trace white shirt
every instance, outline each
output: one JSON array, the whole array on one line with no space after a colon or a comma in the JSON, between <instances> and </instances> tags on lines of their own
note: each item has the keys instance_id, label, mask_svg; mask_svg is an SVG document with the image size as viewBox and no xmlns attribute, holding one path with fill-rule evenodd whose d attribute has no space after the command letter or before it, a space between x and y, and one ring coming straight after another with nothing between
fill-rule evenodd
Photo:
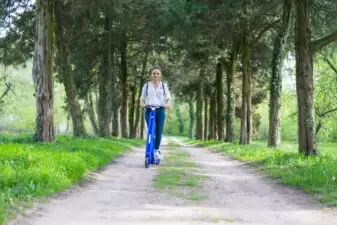
<instances>
[{"instance_id":1,"label":"white shirt","mask_svg":"<svg viewBox=\"0 0 337 225\"><path fill-rule=\"evenodd\" d=\"M152 105L165 106L166 101L171 98L171 95L169 90L167 84L160 82L157 88L155 88L153 82L147 82L149 83L145 83L142 89L142 93L140 99L144 101L146 105ZM148 93L146 96L146 92L147 86L148 84ZM164 93L163 86L165 89L165 95Z\"/></svg>"}]
</instances>

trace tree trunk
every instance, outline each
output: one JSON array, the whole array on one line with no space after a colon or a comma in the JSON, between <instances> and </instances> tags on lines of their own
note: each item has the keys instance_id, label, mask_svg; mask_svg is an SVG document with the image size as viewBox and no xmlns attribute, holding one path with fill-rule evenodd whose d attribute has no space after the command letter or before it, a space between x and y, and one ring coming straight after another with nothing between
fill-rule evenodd
<instances>
[{"instance_id":1,"label":"tree trunk","mask_svg":"<svg viewBox=\"0 0 337 225\"><path fill-rule=\"evenodd\" d=\"M117 104L114 104L112 101L113 106L112 110L111 127L111 131L112 129L111 135L114 137L118 137L119 135L119 108Z\"/></svg>"},{"instance_id":2,"label":"tree trunk","mask_svg":"<svg viewBox=\"0 0 337 225\"><path fill-rule=\"evenodd\" d=\"M311 50L309 35L309 0L296 0L296 16L295 41L296 63L296 86L297 94L298 116L298 130L299 148L299 152L309 155L317 155L317 149L314 120L314 95L313 72L313 54Z\"/></svg>"},{"instance_id":3,"label":"tree trunk","mask_svg":"<svg viewBox=\"0 0 337 225\"><path fill-rule=\"evenodd\" d=\"M101 69L101 75L99 81L99 111L98 115L99 125L99 136L103 137L110 136L110 125L112 112L111 99L111 89L112 75L113 77L112 70L112 50L111 52L112 46L112 20L106 14L105 17L104 34L104 38L106 46L106 51L103 58L103 63Z\"/></svg>"},{"instance_id":4,"label":"tree trunk","mask_svg":"<svg viewBox=\"0 0 337 225\"><path fill-rule=\"evenodd\" d=\"M227 68L226 74L227 76L227 99L226 120L226 136L225 141L228 142L234 142L235 140L235 98L234 81L238 60L238 56L240 45L239 41L234 41L233 43L232 50L230 54L230 60L226 68Z\"/></svg>"},{"instance_id":5,"label":"tree trunk","mask_svg":"<svg viewBox=\"0 0 337 225\"><path fill-rule=\"evenodd\" d=\"M224 127L224 108L223 89L223 71L222 67L221 62L218 62L216 66L216 80L217 106L217 125L218 129L217 132L218 136L218 140L223 140L224 134L223 135Z\"/></svg>"},{"instance_id":6,"label":"tree trunk","mask_svg":"<svg viewBox=\"0 0 337 225\"><path fill-rule=\"evenodd\" d=\"M209 140L214 140L215 138L215 120L214 115L216 115L216 97L214 95L214 91L212 91L211 94L210 99L209 116Z\"/></svg>"},{"instance_id":7,"label":"tree trunk","mask_svg":"<svg viewBox=\"0 0 337 225\"><path fill-rule=\"evenodd\" d=\"M281 106L282 84L282 69L283 49L287 39L290 24L291 14L291 7L292 3L291 0L284 0L283 19L282 26L276 39L274 45L273 55L272 62L272 71L270 85L270 92L269 115L269 131L268 146L272 147L276 147L280 146L281 142L281 131L280 127L281 119Z\"/></svg>"},{"instance_id":8,"label":"tree trunk","mask_svg":"<svg viewBox=\"0 0 337 225\"><path fill-rule=\"evenodd\" d=\"M119 110L118 105L117 105L113 107L112 114L112 125L111 123L112 127L111 127L112 129L112 136L114 137L118 137L119 135Z\"/></svg>"},{"instance_id":9,"label":"tree trunk","mask_svg":"<svg viewBox=\"0 0 337 225\"><path fill-rule=\"evenodd\" d=\"M64 133L68 133L69 131L70 123L70 119L69 112L67 112L67 117L66 128Z\"/></svg>"},{"instance_id":10,"label":"tree trunk","mask_svg":"<svg viewBox=\"0 0 337 225\"><path fill-rule=\"evenodd\" d=\"M141 108L139 108L139 104L137 101L136 106L138 108L134 109L136 110L135 115L135 122L134 129L135 137L138 138L140 137L140 120ZM139 98L137 98L136 101L138 100L139 102ZM137 116L139 117L137 122Z\"/></svg>"},{"instance_id":11,"label":"tree trunk","mask_svg":"<svg viewBox=\"0 0 337 225\"><path fill-rule=\"evenodd\" d=\"M128 137L127 110L127 104L128 100L127 95L128 97L127 89L128 91L127 82L127 75L128 77L127 70L127 47L126 32L124 31L123 30L122 34L120 46L121 67L121 77L122 95L121 116L121 134L124 138Z\"/></svg>"},{"instance_id":12,"label":"tree trunk","mask_svg":"<svg viewBox=\"0 0 337 225\"><path fill-rule=\"evenodd\" d=\"M203 76L204 70L203 65L201 69L200 68L200 73L198 89L196 95L196 139L199 140L203 140L203 95L203 80L204 74Z\"/></svg>"},{"instance_id":13,"label":"tree trunk","mask_svg":"<svg viewBox=\"0 0 337 225\"><path fill-rule=\"evenodd\" d=\"M146 47L144 56L142 64L142 69L141 76L139 84L139 89L137 103L137 109L135 123L135 128L134 128L136 133L141 133L143 132L141 131L139 132L139 127L140 119L144 120L143 117L141 119L141 113L143 110L139 108L140 106L140 101L139 101L144 83L145 81L145 77L147 64L149 52L147 47ZM140 137L144 137L141 134L140 135Z\"/></svg>"},{"instance_id":14,"label":"tree trunk","mask_svg":"<svg viewBox=\"0 0 337 225\"><path fill-rule=\"evenodd\" d=\"M194 107L192 99L190 99L188 103L189 105L189 114L190 118L189 133L189 138L192 139L193 139L194 135L193 136L194 130L195 116Z\"/></svg>"},{"instance_id":15,"label":"tree trunk","mask_svg":"<svg viewBox=\"0 0 337 225\"><path fill-rule=\"evenodd\" d=\"M141 113L142 119L139 121L141 121L140 134L140 138L144 138L144 134L145 124L144 112L145 114L144 109L141 109Z\"/></svg>"},{"instance_id":16,"label":"tree trunk","mask_svg":"<svg viewBox=\"0 0 337 225\"><path fill-rule=\"evenodd\" d=\"M205 92L204 101L204 140L208 140L208 97L206 93Z\"/></svg>"},{"instance_id":17,"label":"tree trunk","mask_svg":"<svg viewBox=\"0 0 337 225\"><path fill-rule=\"evenodd\" d=\"M36 126L35 137L37 141L43 141L50 142L55 141L55 136L53 104L54 95L53 94L53 24L54 0L36 0L37 12L36 25L37 41L35 48L35 58L33 68L33 80L36 81L35 88L36 86Z\"/></svg>"},{"instance_id":18,"label":"tree trunk","mask_svg":"<svg viewBox=\"0 0 337 225\"><path fill-rule=\"evenodd\" d=\"M111 52L111 64L112 70L110 94L111 94L111 107L112 105L111 114L111 135L114 137L118 137L119 135L119 128L118 111L119 105L117 97L117 76L115 58L116 60L114 48L112 45Z\"/></svg>"},{"instance_id":19,"label":"tree trunk","mask_svg":"<svg viewBox=\"0 0 337 225\"><path fill-rule=\"evenodd\" d=\"M215 106L214 108L213 117L212 115L214 122L213 131L214 135L214 139L217 140L218 140L217 132L218 128L217 112L217 104L216 91L215 91L213 99L214 101Z\"/></svg>"},{"instance_id":20,"label":"tree trunk","mask_svg":"<svg viewBox=\"0 0 337 225\"><path fill-rule=\"evenodd\" d=\"M92 94L90 93L89 92L86 101L86 111L87 111L90 122L95 135L98 135L98 128L96 114L94 108L94 104L92 98Z\"/></svg>"},{"instance_id":21,"label":"tree trunk","mask_svg":"<svg viewBox=\"0 0 337 225\"><path fill-rule=\"evenodd\" d=\"M175 109L176 109L175 113L176 111L176 116L178 120L179 128L179 135L182 136L184 131L184 121L181 114L180 105L178 104L177 103Z\"/></svg>"},{"instance_id":22,"label":"tree trunk","mask_svg":"<svg viewBox=\"0 0 337 225\"><path fill-rule=\"evenodd\" d=\"M55 31L56 41L57 45L58 55L60 61L59 70L65 89L67 100L68 110L71 116L73 127L73 135L76 137L83 137L88 135L85 128L84 121L80 105L77 98L77 93L73 77L71 74L71 67L68 56L68 49L67 44L65 38L64 28L64 24L62 12L64 11L62 4L62 2L57 0L55 3L55 18L56 22Z\"/></svg>"},{"instance_id":23,"label":"tree trunk","mask_svg":"<svg viewBox=\"0 0 337 225\"><path fill-rule=\"evenodd\" d=\"M242 90L242 104L241 111L242 109L240 136L240 144L250 144L251 140L252 128L252 124L251 101L251 89L250 91L251 86L250 63L251 55L251 51L249 43L249 32L248 27L246 24L246 29L244 30L242 40L243 38L243 46L242 61L243 67Z\"/></svg>"},{"instance_id":24,"label":"tree trunk","mask_svg":"<svg viewBox=\"0 0 337 225\"><path fill-rule=\"evenodd\" d=\"M129 137L131 138L135 138L136 135L134 131L135 124L134 123L135 105L135 101L137 89L136 87L137 83L136 82L136 77L135 80L134 85L130 86L131 98L129 110Z\"/></svg>"}]
</instances>

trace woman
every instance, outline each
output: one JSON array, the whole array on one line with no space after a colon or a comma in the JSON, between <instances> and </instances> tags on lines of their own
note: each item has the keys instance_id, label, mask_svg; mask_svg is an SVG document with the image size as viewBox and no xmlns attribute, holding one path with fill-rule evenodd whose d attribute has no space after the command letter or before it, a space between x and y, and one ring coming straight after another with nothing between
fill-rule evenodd
<instances>
[{"instance_id":1,"label":"woman","mask_svg":"<svg viewBox=\"0 0 337 225\"><path fill-rule=\"evenodd\" d=\"M160 81L161 75L161 68L158 66L153 66L150 70L151 78L152 76L152 81L145 84L142 89L142 93L140 99L140 104L143 108L146 105L153 105L160 106L160 108L156 109L156 119L155 140L154 144L155 154L155 158L163 159L160 150L160 146L162 135L163 128L165 120L165 110L170 108L171 102L171 96L167 84ZM150 110L146 108L145 114L145 118L148 127L149 120Z\"/></svg>"}]
</instances>

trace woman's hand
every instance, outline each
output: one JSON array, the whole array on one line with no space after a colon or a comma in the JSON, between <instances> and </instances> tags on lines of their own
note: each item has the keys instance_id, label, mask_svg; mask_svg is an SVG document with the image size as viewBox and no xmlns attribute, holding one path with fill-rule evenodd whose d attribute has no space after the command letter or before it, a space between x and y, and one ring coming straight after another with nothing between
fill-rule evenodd
<instances>
[{"instance_id":1,"label":"woman's hand","mask_svg":"<svg viewBox=\"0 0 337 225\"><path fill-rule=\"evenodd\" d=\"M166 102L165 109L170 109L171 107L171 99L168 99Z\"/></svg>"}]
</instances>

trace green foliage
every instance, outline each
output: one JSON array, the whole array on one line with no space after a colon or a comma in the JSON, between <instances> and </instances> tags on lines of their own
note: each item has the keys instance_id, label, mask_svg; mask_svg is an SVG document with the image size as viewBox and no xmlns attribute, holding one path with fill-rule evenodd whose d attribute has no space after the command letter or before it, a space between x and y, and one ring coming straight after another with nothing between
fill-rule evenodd
<instances>
[{"instance_id":1,"label":"green foliage","mask_svg":"<svg viewBox=\"0 0 337 225\"><path fill-rule=\"evenodd\" d=\"M31 75L31 62L27 62L27 67L9 67L5 68L0 66L0 76L6 76L6 81L12 85L10 91L3 99L3 104L0 105L0 110L1 114L0 119L0 130L3 132L7 131L26 132L32 132L35 127L35 123L36 105L34 93L34 87ZM56 126L67 123L66 113L63 109L65 94L63 86L58 83L54 83L54 122ZM5 87L0 87L1 95Z\"/></svg>"},{"instance_id":2,"label":"green foliage","mask_svg":"<svg viewBox=\"0 0 337 225\"><path fill-rule=\"evenodd\" d=\"M219 142L215 141L211 142L193 141L189 141L189 143L208 147L223 152L232 156L237 159L247 161L267 172L271 176L275 178L279 178L283 184L294 186L300 188L306 192L314 194L323 202L329 205L337 205L337 197L336 193L337 185L337 180L336 176L337 172L337 147L336 143L327 143L321 144L320 148L322 153L322 157L308 157L297 153L298 147L294 144L288 144L284 147L276 149L267 148L265 142L260 142L247 146Z\"/></svg>"},{"instance_id":3,"label":"green foliage","mask_svg":"<svg viewBox=\"0 0 337 225\"><path fill-rule=\"evenodd\" d=\"M334 90L337 90L337 71L335 71L337 67L337 56L334 52L329 55L331 56L326 55L322 57L318 57L317 62L315 65L317 73L316 74L315 102L316 121L321 122L322 126L319 132L318 136L319 140L337 140L336 119L337 119L337 92ZM330 113L326 113L332 110L336 110Z\"/></svg>"},{"instance_id":4,"label":"green foliage","mask_svg":"<svg viewBox=\"0 0 337 225\"><path fill-rule=\"evenodd\" d=\"M14 135L0 135L0 146L0 225L5 219L5 215L8 215L10 209L19 208L23 202L28 202L34 198L53 195L57 192L64 190L85 177L90 171L107 164L114 158L119 156L133 146L137 146L144 144L143 140L130 140L115 138L104 139L93 137L89 137L85 139L79 139L68 136L58 136L56 143L34 143L31 135Z\"/></svg>"},{"instance_id":5,"label":"green foliage","mask_svg":"<svg viewBox=\"0 0 337 225\"><path fill-rule=\"evenodd\" d=\"M189 116L188 105L183 103L178 103L174 104L172 109L168 110L166 116L166 120L163 131L164 135L177 136L187 136L188 134L190 120ZM180 133L180 127L179 118L177 118L176 110L175 107L180 107L180 111L181 119L184 125L184 131L181 135ZM175 105L178 104L180 105Z\"/></svg>"},{"instance_id":6,"label":"green foliage","mask_svg":"<svg viewBox=\"0 0 337 225\"><path fill-rule=\"evenodd\" d=\"M13 1L6 0L0 2L0 28L1 32L0 39L0 63L7 66L12 65L26 64L26 63L32 56L33 49L34 45L35 31L35 15L34 4L31 0ZM17 13L20 11L22 13Z\"/></svg>"},{"instance_id":7,"label":"green foliage","mask_svg":"<svg viewBox=\"0 0 337 225\"><path fill-rule=\"evenodd\" d=\"M337 87L337 74L332 69L327 62L325 56L319 55L316 60L315 69L315 107L316 119L315 123L316 127L320 120L323 125L318 134L318 140L324 142L333 142L337 141L337 132L336 127L337 111L330 113L323 117L319 117L318 114L322 114L332 109L336 109L337 101L336 91ZM286 65L283 73L283 83L284 89L282 93L281 122L281 137L282 141L297 141L298 137L297 118L297 100L295 87L294 68L295 65ZM257 139L268 139L268 106L265 101L259 105L257 112L261 115L262 121L260 129L257 136ZM333 53L329 55L329 59L333 66L337 68L336 57ZM286 63L291 64L293 63L292 59L288 57Z\"/></svg>"}]
</instances>

